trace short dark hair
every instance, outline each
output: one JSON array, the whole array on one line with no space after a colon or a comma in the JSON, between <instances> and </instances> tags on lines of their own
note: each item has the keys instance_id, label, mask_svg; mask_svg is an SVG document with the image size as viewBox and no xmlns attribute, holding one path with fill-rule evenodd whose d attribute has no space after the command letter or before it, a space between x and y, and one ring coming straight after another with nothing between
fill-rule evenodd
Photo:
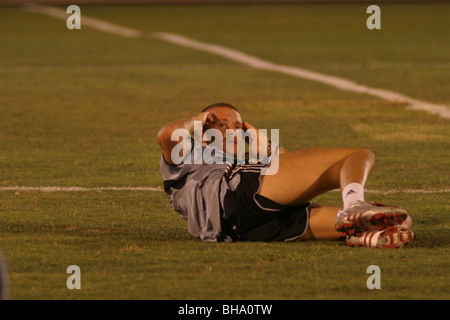
<instances>
[{"instance_id":1,"label":"short dark hair","mask_svg":"<svg viewBox=\"0 0 450 320\"><path fill-rule=\"evenodd\" d=\"M219 102L220 103L215 103L208 106L201 111L201 112L205 112L216 107L224 107L228 108L233 109L239 113L240 115L240 111L237 108L230 104L229 103Z\"/></svg>"}]
</instances>

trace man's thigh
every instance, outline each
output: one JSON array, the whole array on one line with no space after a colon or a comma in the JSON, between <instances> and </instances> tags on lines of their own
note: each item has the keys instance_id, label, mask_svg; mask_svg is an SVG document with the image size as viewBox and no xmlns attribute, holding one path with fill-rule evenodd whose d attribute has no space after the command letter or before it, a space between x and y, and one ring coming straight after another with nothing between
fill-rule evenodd
<instances>
[{"instance_id":1,"label":"man's thigh","mask_svg":"<svg viewBox=\"0 0 450 320\"><path fill-rule=\"evenodd\" d=\"M278 172L273 175L264 175L261 179L261 187L258 193L282 205L298 205L309 201L315 197L321 194L334 189L339 188L340 175L340 171L343 161L350 155L355 152L355 149L349 148L318 148L293 151L279 155L279 165Z\"/></svg>"}]
</instances>

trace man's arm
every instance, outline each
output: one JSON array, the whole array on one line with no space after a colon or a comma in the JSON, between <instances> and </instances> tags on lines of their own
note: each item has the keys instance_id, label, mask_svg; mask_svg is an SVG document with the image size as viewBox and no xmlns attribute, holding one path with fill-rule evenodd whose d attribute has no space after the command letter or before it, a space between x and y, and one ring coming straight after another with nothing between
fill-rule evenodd
<instances>
[{"instance_id":1,"label":"man's arm","mask_svg":"<svg viewBox=\"0 0 450 320\"><path fill-rule=\"evenodd\" d=\"M267 140L267 145L270 149L270 145L269 142L272 143L264 134L255 127L248 122L244 120L243 125L243 130L246 131L249 129L250 129L254 130L257 134L258 136L254 138L256 138L257 144L255 144L259 147L260 146L259 139L262 139ZM287 152L289 152L279 145L278 146L278 154L282 154ZM262 145L265 145L263 142ZM259 151L256 153L259 154ZM269 153L268 151L267 154Z\"/></svg>"},{"instance_id":2,"label":"man's arm","mask_svg":"<svg viewBox=\"0 0 450 320\"><path fill-rule=\"evenodd\" d=\"M158 131L157 136L157 140L162 150L162 152L166 161L169 165L174 165L171 156L172 150L174 146L181 142L182 137L178 140L172 141L172 133L177 129L184 129L188 130L191 135L194 131L194 121L202 121L202 127L205 123L210 112L203 112L195 116L189 118L177 120L170 122L165 125Z\"/></svg>"}]
</instances>

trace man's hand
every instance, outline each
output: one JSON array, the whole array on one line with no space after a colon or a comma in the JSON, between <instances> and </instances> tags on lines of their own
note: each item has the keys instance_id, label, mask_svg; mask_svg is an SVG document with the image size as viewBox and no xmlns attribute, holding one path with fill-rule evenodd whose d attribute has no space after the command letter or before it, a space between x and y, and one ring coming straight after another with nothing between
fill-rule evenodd
<instances>
[{"instance_id":1,"label":"man's hand","mask_svg":"<svg viewBox=\"0 0 450 320\"><path fill-rule=\"evenodd\" d=\"M260 157L262 152L265 152L265 156L270 154L268 149L270 146L269 140L266 135L261 132L255 127L247 121L243 121L243 128L244 132L250 133L250 139L249 143L250 151L250 156L258 158Z\"/></svg>"},{"instance_id":2,"label":"man's hand","mask_svg":"<svg viewBox=\"0 0 450 320\"><path fill-rule=\"evenodd\" d=\"M269 148L271 148L271 142L266 135L265 135L261 132L255 127L247 121L243 121L243 128L244 132L250 129L253 129L249 132L251 132L251 136L252 140L256 139L257 143L256 146L258 152L260 147L263 150L267 150L267 155L270 155ZM280 146L277 146L279 147L274 149L278 149L278 153L281 154L287 152L285 149ZM252 152L256 150L251 150ZM260 143L261 140L261 145Z\"/></svg>"},{"instance_id":3,"label":"man's hand","mask_svg":"<svg viewBox=\"0 0 450 320\"><path fill-rule=\"evenodd\" d=\"M211 121L212 117L213 116L215 116L209 112L201 112L201 113L197 115L187 119L183 120L184 122L184 128L186 129L192 134L194 130L194 121L201 121L202 123L202 127L204 126L206 122Z\"/></svg>"},{"instance_id":4,"label":"man's hand","mask_svg":"<svg viewBox=\"0 0 450 320\"><path fill-rule=\"evenodd\" d=\"M164 157L166 161L169 165L174 165L171 158L171 153L174 146L181 142L182 137L177 141L172 141L172 134L175 130L180 129L186 129L190 134L194 133L194 121L202 121L202 126L208 121L214 121L214 116L209 112L201 112L201 113L189 118L177 120L168 123L160 129L157 135L157 140L162 150Z\"/></svg>"}]
</instances>

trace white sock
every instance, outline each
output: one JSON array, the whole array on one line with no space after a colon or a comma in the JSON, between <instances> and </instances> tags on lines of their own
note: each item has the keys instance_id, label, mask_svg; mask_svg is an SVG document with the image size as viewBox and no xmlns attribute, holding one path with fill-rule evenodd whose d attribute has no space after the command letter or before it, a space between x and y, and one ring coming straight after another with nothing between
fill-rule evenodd
<instances>
[{"instance_id":1,"label":"white sock","mask_svg":"<svg viewBox=\"0 0 450 320\"><path fill-rule=\"evenodd\" d=\"M351 183L344 187L342 191L342 198L344 207L343 210L345 210L352 204L359 200L364 202L364 188L361 184L357 183Z\"/></svg>"}]
</instances>

